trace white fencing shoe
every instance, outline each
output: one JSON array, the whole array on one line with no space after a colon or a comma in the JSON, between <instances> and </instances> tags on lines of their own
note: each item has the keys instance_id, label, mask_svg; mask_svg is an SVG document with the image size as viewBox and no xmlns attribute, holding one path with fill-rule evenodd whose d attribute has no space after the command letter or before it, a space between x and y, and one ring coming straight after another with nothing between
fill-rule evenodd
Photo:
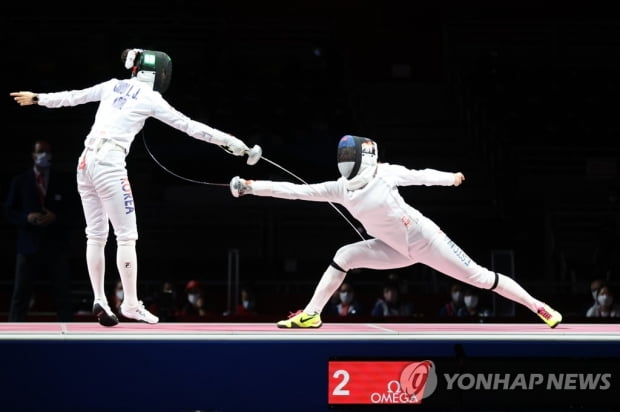
<instances>
[{"instance_id":1,"label":"white fencing shoe","mask_svg":"<svg viewBox=\"0 0 620 412\"><path fill-rule=\"evenodd\" d=\"M120 311L123 316L127 318L151 324L155 324L159 322L159 318L148 311L144 306L143 302L139 301L137 306L131 307L127 306L125 303L121 304Z\"/></svg>"}]
</instances>

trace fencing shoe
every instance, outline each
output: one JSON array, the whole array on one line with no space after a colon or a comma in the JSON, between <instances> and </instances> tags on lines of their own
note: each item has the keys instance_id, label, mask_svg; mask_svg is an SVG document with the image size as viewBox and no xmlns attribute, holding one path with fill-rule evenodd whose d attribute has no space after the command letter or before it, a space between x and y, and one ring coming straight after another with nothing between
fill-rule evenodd
<instances>
[{"instance_id":1,"label":"fencing shoe","mask_svg":"<svg viewBox=\"0 0 620 412\"><path fill-rule=\"evenodd\" d=\"M112 311L107 302L98 299L94 301L93 308L93 313L97 318L99 323L103 326L111 327L117 325L119 321L116 315Z\"/></svg>"},{"instance_id":2,"label":"fencing shoe","mask_svg":"<svg viewBox=\"0 0 620 412\"><path fill-rule=\"evenodd\" d=\"M159 318L151 313L145 308L143 302L139 301L137 306L130 307L124 303L121 304L120 311L123 316L127 318L151 324L155 324L159 322Z\"/></svg>"},{"instance_id":3,"label":"fencing shoe","mask_svg":"<svg viewBox=\"0 0 620 412\"><path fill-rule=\"evenodd\" d=\"M288 319L280 321L277 324L278 328L317 328L321 327L322 323L320 316L320 314L309 314L300 310L296 312L289 315Z\"/></svg>"},{"instance_id":4,"label":"fencing shoe","mask_svg":"<svg viewBox=\"0 0 620 412\"><path fill-rule=\"evenodd\" d=\"M562 322L562 315L547 305L544 305L538 309L537 314L549 327L554 328Z\"/></svg>"},{"instance_id":5,"label":"fencing shoe","mask_svg":"<svg viewBox=\"0 0 620 412\"><path fill-rule=\"evenodd\" d=\"M237 197L252 193L251 180L247 180L239 177L240 176L236 176L231 179L230 185L230 189L233 196Z\"/></svg>"}]
</instances>

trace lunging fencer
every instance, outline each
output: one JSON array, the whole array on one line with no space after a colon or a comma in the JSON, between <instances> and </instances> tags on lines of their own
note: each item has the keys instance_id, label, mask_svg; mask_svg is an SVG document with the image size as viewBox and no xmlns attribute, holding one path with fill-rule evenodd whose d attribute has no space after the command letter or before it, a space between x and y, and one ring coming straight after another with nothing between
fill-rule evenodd
<instances>
[{"instance_id":1,"label":"lunging fencer","mask_svg":"<svg viewBox=\"0 0 620 412\"><path fill-rule=\"evenodd\" d=\"M314 184L301 184L262 180L249 180L235 176L229 184L234 197L250 194L261 196L341 204L361 223L372 238L343 246L336 253L317 285L313 295L303 310L290 314L289 318L278 322L277 326L281 328L319 328L322 324L320 314L330 298L341 284L349 270L359 268L383 270L399 268L421 263L458 280L478 288L491 290L506 298L523 305L539 316L549 327L554 328L562 321L562 315L543 302L536 299L510 277L489 270L477 264L442 231L439 226L413 207L406 203L398 191L399 186L421 185L458 186L466 179L461 172L451 173L432 169L414 170L400 165L378 162L378 147L375 141L368 138L346 135L339 140L337 151L337 161L341 177L337 180Z\"/></svg>"},{"instance_id":2,"label":"lunging fencer","mask_svg":"<svg viewBox=\"0 0 620 412\"><path fill-rule=\"evenodd\" d=\"M159 319L148 311L137 297L137 275L138 263L136 249L138 234L136 220L136 207L126 169L126 159L135 136L143 129L146 119L152 117L199 140L218 145L236 156L248 155L248 164L254 164L260 156L260 147L249 148L242 140L192 119L173 108L162 96L170 84L172 71L172 61L165 52L139 49L127 49L122 52L121 59L126 69L131 70L131 76L126 79L111 79L84 89L47 93L24 91L9 93L20 106L38 105L50 108L74 106L91 102L99 102L93 125L85 138L84 149L79 158L77 168L77 183L86 221L86 261L94 296L93 311L102 326L115 326L120 320L109 308L104 288L105 267L104 248L108 237L109 221L112 225L117 243L116 262L124 292L124 299L119 311L124 317L152 324L158 323Z\"/></svg>"}]
</instances>

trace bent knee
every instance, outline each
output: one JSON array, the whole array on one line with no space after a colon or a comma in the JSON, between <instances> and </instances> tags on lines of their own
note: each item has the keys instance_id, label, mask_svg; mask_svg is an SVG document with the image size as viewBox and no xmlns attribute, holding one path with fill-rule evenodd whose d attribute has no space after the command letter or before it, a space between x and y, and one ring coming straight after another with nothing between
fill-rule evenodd
<instances>
[{"instance_id":1,"label":"bent knee","mask_svg":"<svg viewBox=\"0 0 620 412\"><path fill-rule=\"evenodd\" d=\"M354 258L355 255L354 252L356 249L355 245L346 245L339 248L334 256L333 261L337 266L338 264L339 269L345 272L353 268Z\"/></svg>"}]
</instances>

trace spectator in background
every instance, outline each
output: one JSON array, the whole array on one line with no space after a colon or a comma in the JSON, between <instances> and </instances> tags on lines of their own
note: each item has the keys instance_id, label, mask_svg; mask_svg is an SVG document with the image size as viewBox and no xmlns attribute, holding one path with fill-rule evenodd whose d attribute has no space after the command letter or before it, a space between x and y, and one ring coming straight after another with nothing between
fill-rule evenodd
<instances>
[{"instance_id":1,"label":"spectator in background","mask_svg":"<svg viewBox=\"0 0 620 412\"><path fill-rule=\"evenodd\" d=\"M154 297L150 310L154 315L158 316L161 322L173 322L177 320L179 310L176 290L173 283L170 281L164 281L160 290Z\"/></svg>"},{"instance_id":2,"label":"spectator in background","mask_svg":"<svg viewBox=\"0 0 620 412\"><path fill-rule=\"evenodd\" d=\"M586 312L586 317L593 318L615 318L620 317L620 305L614 302L614 293L608 285L602 285L597 292L597 302Z\"/></svg>"},{"instance_id":3,"label":"spectator in background","mask_svg":"<svg viewBox=\"0 0 620 412\"><path fill-rule=\"evenodd\" d=\"M76 222L80 222L79 205L76 186L73 176L56 171L52 166L52 146L47 140L39 139L34 142L31 155L34 165L12 178L4 207L4 213L7 221L17 227L16 262L14 283L8 318L10 322L25 322L33 294L34 282L38 279L46 279L51 283L54 299L57 319L62 322L73 321L73 310L71 300L69 254L70 236Z\"/></svg>"},{"instance_id":4,"label":"spectator in background","mask_svg":"<svg viewBox=\"0 0 620 412\"><path fill-rule=\"evenodd\" d=\"M599 289L607 283L601 278L596 278L591 281L590 286L590 296L592 297L592 301L588 302L583 309L583 313L587 314L590 308L598 304L598 298L597 300Z\"/></svg>"},{"instance_id":5,"label":"spectator in background","mask_svg":"<svg viewBox=\"0 0 620 412\"><path fill-rule=\"evenodd\" d=\"M439 312L439 316L444 317L448 317L457 316L459 311L465 310L464 304L463 285L455 282L451 284L450 291L450 301L445 304L440 308Z\"/></svg>"},{"instance_id":6,"label":"spectator in background","mask_svg":"<svg viewBox=\"0 0 620 412\"><path fill-rule=\"evenodd\" d=\"M361 304L357 301L355 287L349 280L345 279L338 289L338 301L334 304L328 305L326 308L326 314L334 316L352 316L361 315L363 312Z\"/></svg>"},{"instance_id":7,"label":"spectator in background","mask_svg":"<svg viewBox=\"0 0 620 412\"><path fill-rule=\"evenodd\" d=\"M371 311L371 316L379 317L402 316L413 316L413 304L402 300L399 287L399 284L391 280L387 280L383 286L381 296L374 305Z\"/></svg>"},{"instance_id":8,"label":"spectator in background","mask_svg":"<svg viewBox=\"0 0 620 412\"><path fill-rule=\"evenodd\" d=\"M599 289L603 286L604 286L606 282L599 278L598 279L594 279L590 284L590 290L592 298L595 304L596 302L597 304Z\"/></svg>"},{"instance_id":9,"label":"spectator in background","mask_svg":"<svg viewBox=\"0 0 620 412\"><path fill-rule=\"evenodd\" d=\"M186 285L185 290L186 300L179 314L185 318L190 318L205 317L210 315L210 312L207 310L205 292L201 283L196 280L190 280Z\"/></svg>"},{"instance_id":10,"label":"spectator in background","mask_svg":"<svg viewBox=\"0 0 620 412\"><path fill-rule=\"evenodd\" d=\"M475 290L471 288L466 288L463 293L463 306L457 310L457 317L486 317L491 316L491 311L488 309L480 306L480 300L479 293Z\"/></svg>"},{"instance_id":11,"label":"spectator in background","mask_svg":"<svg viewBox=\"0 0 620 412\"><path fill-rule=\"evenodd\" d=\"M239 291L239 301L235 309L233 314L236 316L248 316L257 315L257 306L256 297L255 293L254 288L249 285L243 285ZM226 316L230 315L230 312L226 311L223 315Z\"/></svg>"}]
</instances>

